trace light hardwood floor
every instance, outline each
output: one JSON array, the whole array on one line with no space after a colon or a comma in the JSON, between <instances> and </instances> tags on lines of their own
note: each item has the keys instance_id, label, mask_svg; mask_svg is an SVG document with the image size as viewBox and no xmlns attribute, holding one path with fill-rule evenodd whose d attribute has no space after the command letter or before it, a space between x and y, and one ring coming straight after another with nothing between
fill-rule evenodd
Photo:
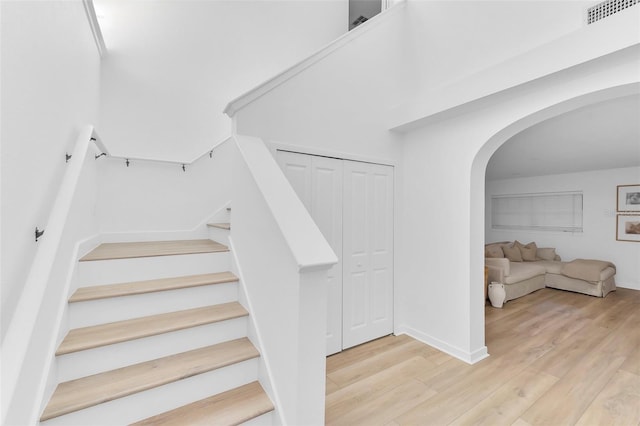
<instances>
[{"instance_id":1,"label":"light hardwood floor","mask_svg":"<svg viewBox=\"0 0 640 426\"><path fill-rule=\"evenodd\" d=\"M389 336L348 350L327 358L326 423L333 425L517 425L640 425L640 291L620 289L603 299L552 289L543 289L532 294L506 303L503 309L485 307L487 347L491 356L474 365L469 365L405 336Z\"/></svg>"}]
</instances>

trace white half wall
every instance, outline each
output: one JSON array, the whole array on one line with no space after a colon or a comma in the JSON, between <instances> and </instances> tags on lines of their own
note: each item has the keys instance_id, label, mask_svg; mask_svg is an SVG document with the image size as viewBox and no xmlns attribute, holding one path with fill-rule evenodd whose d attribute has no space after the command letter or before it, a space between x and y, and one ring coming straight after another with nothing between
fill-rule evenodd
<instances>
[{"instance_id":1,"label":"white half wall","mask_svg":"<svg viewBox=\"0 0 640 426\"><path fill-rule=\"evenodd\" d=\"M524 243L535 241L539 247L556 247L556 252L566 261L578 258L588 258L612 261L617 266L616 282L618 286L640 290L640 243L616 241L616 201L617 185L640 183L640 167L629 168L589 171L585 172L503 180L488 181L486 188L486 224L485 237L487 242L514 240L516 239ZM499 230L491 229L491 199L492 195L549 192L561 192L564 191L583 191L583 233Z\"/></svg>"},{"instance_id":2,"label":"white half wall","mask_svg":"<svg viewBox=\"0 0 640 426\"><path fill-rule=\"evenodd\" d=\"M71 153L82 126L96 122L98 108L100 59L81 0L47 1L1 1L1 116L1 207L1 254L0 276L2 338L12 315L37 247L34 234L36 226L45 229L55 196L65 169L65 152Z\"/></svg>"}]
</instances>

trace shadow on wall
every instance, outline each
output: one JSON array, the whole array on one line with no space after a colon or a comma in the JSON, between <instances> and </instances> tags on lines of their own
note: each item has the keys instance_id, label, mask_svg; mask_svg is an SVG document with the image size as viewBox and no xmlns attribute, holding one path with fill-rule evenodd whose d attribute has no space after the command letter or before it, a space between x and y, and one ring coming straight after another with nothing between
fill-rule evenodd
<instances>
[{"instance_id":1,"label":"shadow on wall","mask_svg":"<svg viewBox=\"0 0 640 426\"><path fill-rule=\"evenodd\" d=\"M370 19L381 12L382 5L381 0L349 0L349 30L351 30Z\"/></svg>"}]
</instances>

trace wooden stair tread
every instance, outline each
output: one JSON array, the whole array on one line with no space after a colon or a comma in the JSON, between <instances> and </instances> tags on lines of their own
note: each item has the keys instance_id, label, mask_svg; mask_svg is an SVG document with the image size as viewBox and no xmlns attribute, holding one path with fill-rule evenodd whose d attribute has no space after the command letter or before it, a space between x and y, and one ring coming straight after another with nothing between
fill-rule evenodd
<instances>
[{"instance_id":1,"label":"wooden stair tread","mask_svg":"<svg viewBox=\"0 0 640 426\"><path fill-rule=\"evenodd\" d=\"M74 329L69 331L57 350L56 355L61 355L121 342L160 334L249 315L247 311L236 301L222 304L160 314L105 324Z\"/></svg>"},{"instance_id":2,"label":"wooden stair tread","mask_svg":"<svg viewBox=\"0 0 640 426\"><path fill-rule=\"evenodd\" d=\"M42 415L40 420L43 421L139 392L247 360L258 357L259 353L247 338L242 338L227 342L125 367L62 383L58 385Z\"/></svg>"},{"instance_id":3,"label":"wooden stair tread","mask_svg":"<svg viewBox=\"0 0 640 426\"><path fill-rule=\"evenodd\" d=\"M100 245L79 260L82 262L89 261L119 259L192 254L219 252L224 252L229 250L227 246L208 239L202 239L200 240L183 240L161 241L134 242L114 243L104 243Z\"/></svg>"},{"instance_id":4,"label":"wooden stair tread","mask_svg":"<svg viewBox=\"0 0 640 426\"><path fill-rule=\"evenodd\" d=\"M195 275L122 283L112 284L78 288L74 293L69 300L70 303L102 299L113 297L133 295L194 287L238 281L238 279L232 272L225 272Z\"/></svg>"},{"instance_id":5,"label":"wooden stair tread","mask_svg":"<svg viewBox=\"0 0 640 426\"><path fill-rule=\"evenodd\" d=\"M212 227L220 228L221 229L230 230L231 228L231 224L229 223L208 223L207 226Z\"/></svg>"},{"instance_id":6,"label":"wooden stair tread","mask_svg":"<svg viewBox=\"0 0 640 426\"><path fill-rule=\"evenodd\" d=\"M133 424L132 426L179 426L187 424L192 425L237 425L274 410L273 404L257 381L225 392L178 408L146 419Z\"/></svg>"}]
</instances>

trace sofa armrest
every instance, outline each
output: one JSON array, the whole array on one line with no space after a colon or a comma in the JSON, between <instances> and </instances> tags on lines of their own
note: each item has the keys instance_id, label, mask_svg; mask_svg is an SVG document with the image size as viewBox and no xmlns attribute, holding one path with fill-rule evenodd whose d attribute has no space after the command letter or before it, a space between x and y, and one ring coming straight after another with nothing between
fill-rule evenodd
<instances>
[{"instance_id":1,"label":"sofa armrest","mask_svg":"<svg viewBox=\"0 0 640 426\"><path fill-rule=\"evenodd\" d=\"M493 266L487 265L488 271L488 281L487 283L489 284L493 282L504 283L505 279L504 270L501 268Z\"/></svg>"},{"instance_id":2,"label":"sofa armrest","mask_svg":"<svg viewBox=\"0 0 640 426\"><path fill-rule=\"evenodd\" d=\"M485 258L485 264L489 270L489 281L504 282L504 278L510 274L510 264L509 259L505 258Z\"/></svg>"}]
</instances>

